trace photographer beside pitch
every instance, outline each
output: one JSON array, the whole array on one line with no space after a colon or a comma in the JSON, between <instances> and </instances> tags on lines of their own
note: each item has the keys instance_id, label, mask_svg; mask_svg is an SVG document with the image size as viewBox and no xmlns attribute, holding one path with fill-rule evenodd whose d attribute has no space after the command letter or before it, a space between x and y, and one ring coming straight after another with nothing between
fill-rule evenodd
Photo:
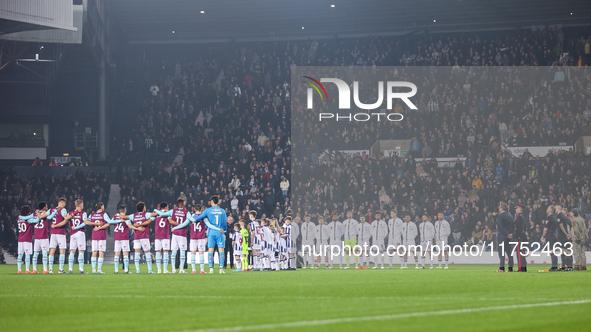
<instances>
[{"instance_id":1,"label":"photographer beside pitch","mask_svg":"<svg viewBox=\"0 0 591 332\"><path fill-rule=\"evenodd\" d=\"M499 214L497 217L497 231L498 249L498 253L500 260L500 268L496 272L505 272L505 253L508 257L508 272L513 272L513 261L511 240L515 231L515 223L513 217L508 212L508 207L506 203L501 202L499 205Z\"/></svg>"}]
</instances>

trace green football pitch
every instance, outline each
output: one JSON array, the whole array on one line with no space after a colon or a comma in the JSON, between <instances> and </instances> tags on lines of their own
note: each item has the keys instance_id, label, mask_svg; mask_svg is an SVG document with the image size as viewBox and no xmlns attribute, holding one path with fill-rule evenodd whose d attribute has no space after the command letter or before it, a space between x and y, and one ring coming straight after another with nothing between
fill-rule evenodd
<instances>
[{"instance_id":1,"label":"green football pitch","mask_svg":"<svg viewBox=\"0 0 591 332\"><path fill-rule=\"evenodd\" d=\"M272 272L233 272L228 270L226 274L200 275L148 275L143 264L143 274L113 274L113 265L105 265L106 275L16 275L16 266L0 266L0 331L241 331L245 330L328 331L491 331L510 330L533 331L588 330L591 323L591 273L584 271L544 273L494 273L496 266L451 266L449 270L386 270L307 270ZM549 267L531 266L531 270Z\"/></svg>"}]
</instances>

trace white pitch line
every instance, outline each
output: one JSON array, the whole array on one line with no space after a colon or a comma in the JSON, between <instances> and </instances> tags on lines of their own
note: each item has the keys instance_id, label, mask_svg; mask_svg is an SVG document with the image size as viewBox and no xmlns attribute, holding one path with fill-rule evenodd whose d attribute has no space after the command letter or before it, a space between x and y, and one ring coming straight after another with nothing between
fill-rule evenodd
<instances>
[{"instance_id":1,"label":"white pitch line","mask_svg":"<svg viewBox=\"0 0 591 332\"><path fill-rule=\"evenodd\" d=\"M415 317L436 316L470 313L499 310L515 309L539 307L544 307L591 303L591 300L587 299L583 300L526 304L473 308L424 312L420 312L388 315L358 317L342 318L282 323L231 327L206 329L192 330L186 330L183 332L232 332L252 330L258 330L284 328L318 326L345 323L353 323L371 321L391 320Z\"/></svg>"}]
</instances>

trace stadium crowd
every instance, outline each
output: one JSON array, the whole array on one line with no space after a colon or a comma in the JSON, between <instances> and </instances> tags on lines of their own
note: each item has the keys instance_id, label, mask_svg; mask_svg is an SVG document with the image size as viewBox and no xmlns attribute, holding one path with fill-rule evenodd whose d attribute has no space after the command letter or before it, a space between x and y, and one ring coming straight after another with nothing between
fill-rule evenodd
<instances>
[{"instance_id":1,"label":"stadium crowd","mask_svg":"<svg viewBox=\"0 0 591 332\"><path fill-rule=\"evenodd\" d=\"M209 193L220 193L224 207L241 217L249 209L277 217L291 214L288 196L303 198L294 214L303 217L304 210L314 214L339 213L354 206L357 211L395 208L413 213L413 221L426 211L431 215L443 208L454 226L456 242L485 240L494 236L494 205L500 200L527 204L532 234L541 223L539 212L548 199L563 202L564 206L586 205L591 212L585 187L589 180L587 159L571 152L539 158L528 154L516 159L502 155L502 146L525 146L572 145L577 136L589 134L591 109L589 77L572 72L576 66L587 64L589 42L586 35L566 36L560 31L546 30L516 34L494 33L484 38L471 34L415 38L411 40L380 38L352 40L271 43L242 48L233 54L217 54L208 59L168 67L159 62L154 80L138 102L136 126L130 136L116 139L122 144L113 144L115 155L122 158L153 153L179 153L184 157L181 163L151 162L124 176L124 203L143 199L153 206L161 199L173 200L180 195L201 204ZM428 88L418 95L418 112L406 114L404 125L393 128L387 121L330 133L328 128L301 121L297 132L309 134L306 149L310 154L304 164L319 182L314 189L291 183L291 91L289 71L293 65L372 66L452 66L451 72L427 73L420 79ZM413 158L401 158L334 156L330 167L319 165L316 152L325 149L369 149L377 139L397 139L412 138L411 156L428 159L415 165ZM429 158L466 156L466 162L451 169L434 167ZM493 66L526 66L522 72L517 68L504 77ZM451 84L435 84L436 79L447 76L453 79ZM316 203L320 200L327 207L321 209ZM475 69L466 66L484 66Z\"/></svg>"},{"instance_id":2,"label":"stadium crowd","mask_svg":"<svg viewBox=\"0 0 591 332\"><path fill-rule=\"evenodd\" d=\"M591 217L591 202L589 194L589 160L577 152L551 154L543 158L527 155L515 158L503 154L502 146L525 146L570 145L581 135L589 135L591 109L589 77L575 74L576 67L591 63L589 32L566 35L561 31L544 30L539 32L489 33L485 39L475 34L457 34L435 37L430 35L411 38L374 37L361 40L303 41L246 45L233 53L211 54L186 63L157 62L144 68L151 82L133 82L144 91L131 110L135 118L126 131L117 133L110 143L110 157L117 170L115 182L121 186L121 202L130 212L138 201L145 201L149 211L161 202L185 198L190 206L205 204L212 193L220 195L220 205L237 218L247 219L248 210L256 210L261 217L272 217L336 214L344 218L344 211L352 209L372 220L373 211L394 209L411 214L413 222L425 212L432 216L442 209L453 227L453 241L491 241L495 235L495 205L500 201L525 204L531 234L536 239L543 217L544 206L557 201L570 208L580 207L588 221ZM373 66L450 66L450 72L439 73L453 78L450 84L436 84L427 77L421 80L428 89L417 96L418 112L407 114L405 124L394 128L387 122L350 128L344 126L330 134L325 128L305 122L293 123L299 134L311 135L304 141L310 155L299 158L296 164L314 177L314 181L293 184L291 170L292 92L290 70L293 65L361 66L373 71ZM96 195L93 182L87 178L31 179L21 184L13 174L2 175L5 192L14 192L2 196L3 216L29 200L44 199L54 206L59 195L67 195L69 203L79 196L105 201L108 190L99 184L100 193ZM318 158L322 149L368 149L378 139L412 139L410 154L402 157L332 155L327 159ZM511 70L507 77L497 78L493 66L550 66L556 68L535 70ZM438 168L433 157L466 157L466 163L457 162L452 168ZM71 181L66 192L56 193L60 186L50 184ZM467 66L482 66L490 69L472 69ZM516 100L510 98L516 91L520 92ZM410 156L424 159L418 163ZM154 155L164 156L155 161ZM103 176L101 183L110 181Z\"/></svg>"}]
</instances>

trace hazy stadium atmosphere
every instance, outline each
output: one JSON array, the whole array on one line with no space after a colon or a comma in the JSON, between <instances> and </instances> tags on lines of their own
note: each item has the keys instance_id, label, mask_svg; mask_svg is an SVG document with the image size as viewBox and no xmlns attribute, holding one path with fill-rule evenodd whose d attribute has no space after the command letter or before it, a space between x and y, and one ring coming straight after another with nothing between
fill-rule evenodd
<instances>
[{"instance_id":1,"label":"hazy stadium atmosphere","mask_svg":"<svg viewBox=\"0 0 591 332\"><path fill-rule=\"evenodd\" d=\"M179 331L315 330L319 331L458 330L480 331L590 329L591 279L586 267L591 251L591 2L582 0L407 1L301 0L202 1L6 0L0 2L0 313L3 331L73 331L86 330Z\"/></svg>"}]
</instances>

